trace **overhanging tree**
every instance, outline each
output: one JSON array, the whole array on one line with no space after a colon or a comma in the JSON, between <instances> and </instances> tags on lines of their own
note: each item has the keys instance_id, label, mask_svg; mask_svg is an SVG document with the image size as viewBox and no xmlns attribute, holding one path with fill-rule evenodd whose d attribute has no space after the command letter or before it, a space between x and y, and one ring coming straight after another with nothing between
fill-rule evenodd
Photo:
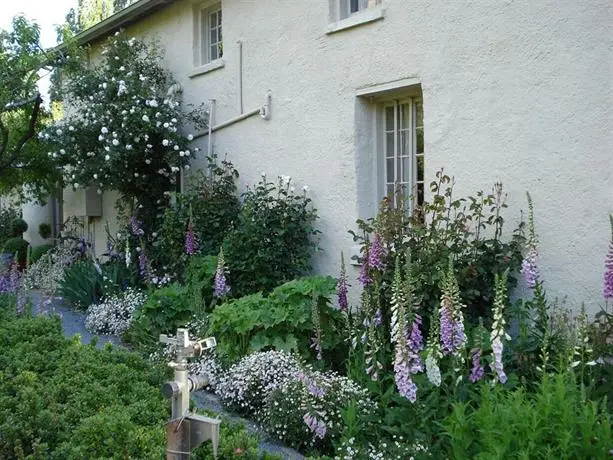
<instances>
[{"instance_id":1,"label":"overhanging tree","mask_svg":"<svg viewBox=\"0 0 613 460\"><path fill-rule=\"evenodd\" d=\"M40 71L54 65L55 58L46 53L40 45L40 35L38 25L29 22L22 16L18 16L13 19L11 31L0 31L0 194L15 192L22 194L24 184L37 197L43 197L56 186L61 177L61 172L54 167L58 163L47 157L44 142L36 136L50 116L42 104L43 100L37 86Z\"/></svg>"}]
</instances>

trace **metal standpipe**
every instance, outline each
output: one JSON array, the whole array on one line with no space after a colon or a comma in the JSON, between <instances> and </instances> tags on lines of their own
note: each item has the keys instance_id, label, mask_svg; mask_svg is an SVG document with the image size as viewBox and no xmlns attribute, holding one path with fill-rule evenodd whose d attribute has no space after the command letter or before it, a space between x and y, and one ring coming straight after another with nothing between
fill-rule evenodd
<instances>
[{"instance_id":1,"label":"metal standpipe","mask_svg":"<svg viewBox=\"0 0 613 460\"><path fill-rule=\"evenodd\" d=\"M167 425L167 460L186 460L190 458L191 452L203 442L210 440L212 444L214 457L216 458L220 434L220 420L199 415L189 411L190 393L205 387L208 383L208 377L204 375L188 375L187 358L200 356L203 351L211 349L216 346L215 338L211 337L203 340L190 340L188 329L179 328L175 337L170 337L164 334L160 335L160 342L174 346L176 350L176 360L168 364L174 368L174 380L165 384L162 390L163 394L171 400L172 408L171 419Z\"/></svg>"}]
</instances>

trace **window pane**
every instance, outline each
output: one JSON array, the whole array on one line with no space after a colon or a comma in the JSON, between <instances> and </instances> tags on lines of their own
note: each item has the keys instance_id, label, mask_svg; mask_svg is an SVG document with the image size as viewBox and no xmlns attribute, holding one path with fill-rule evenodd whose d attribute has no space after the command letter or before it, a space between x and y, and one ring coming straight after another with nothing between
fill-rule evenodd
<instances>
[{"instance_id":1,"label":"window pane","mask_svg":"<svg viewBox=\"0 0 613 460\"><path fill-rule=\"evenodd\" d=\"M419 153L424 153L424 137L423 128L417 128L416 131L416 153L421 154Z\"/></svg>"},{"instance_id":2,"label":"window pane","mask_svg":"<svg viewBox=\"0 0 613 460\"><path fill-rule=\"evenodd\" d=\"M217 37L217 29L212 28L210 31L210 43L212 44L216 44L218 40Z\"/></svg>"},{"instance_id":3,"label":"window pane","mask_svg":"<svg viewBox=\"0 0 613 460\"><path fill-rule=\"evenodd\" d=\"M359 0L350 0L350 13L354 13L358 11L359 11Z\"/></svg>"},{"instance_id":4,"label":"window pane","mask_svg":"<svg viewBox=\"0 0 613 460\"><path fill-rule=\"evenodd\" d=\"M423 103L422 99L415 99L414 101L416 108L416 124L414 124L418 127L423 127Z\"/></svg>"},{"instance_id":5,"label":"window pane","mask_svg":"<svg viewBox=\"0 0 613 460\"><path fill-rule=\"evenodd\" d=\"M401 178L402 182L411 182L410 171L411 171L410 166L411 157L402 157L402 176Z\"/></svg>"},{"instance_id":6,"label":"window pane","mask_svg":"<svg viewBox=\"0 0 613 460\"><path fill-rule=\"evenodd\" d=\"M221 43L222 39L222 30L221 23L218 27L217 32L218 30L218 39Z\"/></svg>"},{"instance_id":7,"label":"window pane","mask_svg":"<svg viewBox=\"0 0 613 460\"><path fill-rule=\"evenodd\" d=\"M392 184L388 184L386 187L386 196L390 198L391 199L393 199L394 195L394 185Z\"/></svg>"},{"instance_id":8,"label":"window pane","mask_svg":"<svg viewBox=\"0 0 613 460\"><path fill-rule=\"evenodd\" d=\"M222 21L222 12L220 9L217 13L217 23L219 27L221 27Z\"/></svg>"},{"instance_id":9,"label":"window pane","mask_svg":"<svg viewBox=\"0 0 613 460\"><path fill-rule=\"evenodd\" d=\"M400 107L400 122L399 126L403 129L408 129L410 126L410 105L408 104L402 104Z\"/></svg>"},{"instance_id":10,"label":"window pane","mask_svg":"<svg viewBox=\"0 0 613 460\"><path fill-rule=\"evenodd\" d=\"M394 159L392 158L386 160L386 182L390 182L391 183L395 182L394 169Z\"/></svg>"},{"instance_id":11,"label":"window pane","mask_svg":"<svg viewBox=\"0 0 613 460\"><path fill-rule=\"evenodd\" d=\"M400 157L399 156L396 160L396 168L397 166L396 173L396 180L399 182L403 182L402 169L402 161Z\"/></svg>"},{"instance_id":12,"label":"window pane","mask_svg":"<svg viewBox=\"0 0 613 460\"><path fill-rule=\"evenodd\" d=\"M417 204L421 206L424 202L424 185L423 183L419 183L418 185L417 183Z\"/></svg>"},{"instance_id":13,"label":"window pane","mask_svg":"<svg viewBox=\"0 0 613 460\"><path fill-rule=\"evenodd\" d=\"M211 55L211 61L218 59L218 50L217 45L213 45L210 49Z\"/></svg>"},{"instance_id":14,"label":"window pane","mask_svg":"<svg viewBox=\"0 0 613 460\"><path fill-rule=\"evenodd\" d=\"M385 127L386 131L390 131L394 130L394 108L395 107L391 106L390 107L386 107L385 112Z\"/></svg>"},{"instance_id":15,"label":"window pane","mask_svg":"<svg viewBox=\"0 0 613 460\"><path fill-rule=\"evenodd\" d=\"M400 133L399 138L399 155L409 155L413 152L411 152L410 143L410 134L408 131L404 131Z\"/></svg>"},{"instance_id":16,"label":"window pane","mask_svg":"<svg viewBox=\"0 0 613 460\"><path fill-rule=\"evenodd\" d=\"M417 181L423 181L424 179L424 157L420 155L420 156L417 157Z\"/></svg>"},{"instance_id":17,"label":"window pane","mask_svg":"<svg viewBox=\"0 0 613 460\"><path fill-rule=\"evenodd\" d=\"M394 139L395 137L393 131L392 133L388 133L384 136L386 136L386 157L393 157L394 155Z\"/></svg>"},{"instance_id":18,"label":"window pane","mask_svg":"<svg viewBox=\"0 0 613 460\"><path fill-rule=\"evenodd\" d=\"M208 34L208 17L205 11L201 11L200 20L200 48L201 60L200 64L204 64L208 62L207 36Z\"/></svg>"}]
</instances>

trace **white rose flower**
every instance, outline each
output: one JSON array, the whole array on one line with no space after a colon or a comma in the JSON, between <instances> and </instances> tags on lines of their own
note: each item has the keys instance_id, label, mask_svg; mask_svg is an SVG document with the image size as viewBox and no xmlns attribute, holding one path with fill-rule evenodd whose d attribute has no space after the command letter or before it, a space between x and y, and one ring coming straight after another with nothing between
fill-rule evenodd
<instances>
[{"instance_id":1,"label":"white rose flower","mask_svg":"<svg viewBox=\"0 0 613 460\"><path fill-rule=\"evenodd\" d=\"M146 122L149 122L150 120L149 118L146 114L142 116L142 120Z\"/></svg>"},{"instance_id":2,"label":"white rose flower","mask_svg":"<svg viewBox=\"0 0 613 460\"><path fill-rule=\"evenodd\" d=\"M117 139L113 139L112 144L115 146L119 145L119 141Z\"/></svg>"},{"instance_id":3,"label":"white rose flower","mask_svg":"<svg viewBox=\"0 0 613 460\"><path fill-rule=\"evenodd\" d=\"M93 179L96 180L97 180L98 176L97 174L93 174Z\"/></svg>"},{"instance_id":4,"label":"white rose flower","mask_svg":"<svg viewBox=\"0 0 613 460\"><path fill-rule=\"evenodd\" d=\"M57 128L56 133L58 136L61 135L62 135L62 130L60 129L58 129Z\"/></svg>"},{"instance_id":5,"label":"white rose flower","mask_svg":"<svg viewBox=\"0 0 613 460\"><path fill-rule=\"evenodd\" d=\"M151 160L150 159L146 159L145 162L148 166L149 165L151 164Z\"/></svg>"},{"instance_id":6,"label":"white rose flower","mask_svg":"<svg viewBox=\"0 0 613 460\"><path fill-rule=\"evenodd\" d=\"M103 127L102 126L101 131L103 134L107 134L108 133L108 129L107 127Z\"/></svg>"},{"instance_id":7,"label":"white rose flower","mask_svg":"<svg viewBox=\"0 0 613 460\"><path fill-rule=\"evenodd\" d=\"M192 141L194 137L192 136L194 135L190 134L187 136L188 141Z\"/></svg>"},{"instance_id":8,"label":"white rose flower","mask_svg":"<svg viewBox=\"0 0 613 460\"><path fill-rule=\"evenodd\" d=\"M169 141L166 139L165 138L162 142L163 147L164 146L168 146L169 145Z\"/></svg>"},{"instance_id":9,"label":"white rose flower","mask_svg":"<svg viewBox=\"0 0 613 460\"><path fill-rule=\"evenodd\" d=\"M178 151L179 150L179 146L177 145L175 145L174 148L175 151Z\"/></svg>"},{"instance_id":10,"label":"white rose flower","mask_svg":"<svg viewBox=\"0 0 613 460\"><path fill-rule=\"evenodd\" d=\"M75 182L73 185L75 189L78 188L79 188L79 184Z\"/></svg>"},{"instance_id":11,"label":"white rose flower","mask_svg":"<svg viewBox=\"0 0 613 460\"><path fill-rule=\"evenodd\" d=\"M105 155L105 160L108 161L110 160L110 155L106 154L108 155Z\"/></svg>"},{"instance_id":12,"label":"white rose flower","mask_svg":"<svg viewBox=\"0 0 613 460\"><path fill-rule=\"evenodd\" d=\"M169 123L165 122L163 125L164 128L168 128L170 126Z\"/></svg>"},{"instance_id":13,"label":"white rose flower","mask_svg":"<svg viewBox=\"0 0 613 460\"><path fill-rule=\"evenodd\" d=\"M107 89L107 85L108 86L106 82L104 82L103 84L102 82L102 87L103 89Z\"/></svg>"},{"instance_id":14,"label":"white rose flower","mask_svg":"<svg viewBox=\"0 0 613 460\"><path fill-rule=\"evenodd\" d=\"M184 151L180 151L179 153L180 157L184 157L185 156L185 152Z\"/></svg>"}]
</instances>

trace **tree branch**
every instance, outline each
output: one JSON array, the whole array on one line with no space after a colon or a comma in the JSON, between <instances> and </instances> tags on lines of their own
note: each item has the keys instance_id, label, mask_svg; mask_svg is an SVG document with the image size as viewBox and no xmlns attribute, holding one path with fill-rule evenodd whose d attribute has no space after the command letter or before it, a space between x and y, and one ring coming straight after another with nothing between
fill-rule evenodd
<instances>
[{"instance_id":1,"label":"tree branch","mask_svg":"<svg viewBox=\"0 0 613 460\"><path fill-rule=\"evenodd\" d=\"M40 112L40 107L42 103L42 96L37 92L34 102L27 131L23 134L15 146L12 153L7 161L0 163L0 173L7 168L11 167L12 163L16 160L28 140L32 138L35 134L36 123ZM8 143L8 129L2 125L3 133L5 136L3 143ZM1 151L0 149L0 154L5 154L6 145L4 145Z\"/></svg>"}]
</instances>

